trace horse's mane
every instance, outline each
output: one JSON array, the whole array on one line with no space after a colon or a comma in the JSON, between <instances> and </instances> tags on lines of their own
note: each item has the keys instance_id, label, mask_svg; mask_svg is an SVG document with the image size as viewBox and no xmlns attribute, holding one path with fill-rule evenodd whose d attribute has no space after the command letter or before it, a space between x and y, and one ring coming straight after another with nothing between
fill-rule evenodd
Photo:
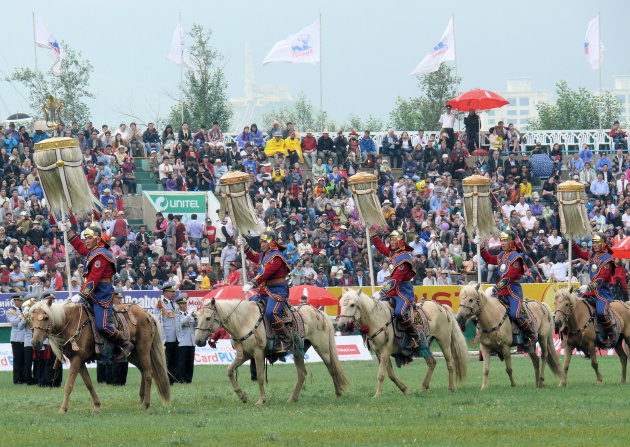
<instances>
[{"instance_id":1,"label":"horse's mane","mask_svg":"<svg viewBox=\"0 0 630 447\"><path fill-rule=\"evenodd\" d=\"M63 304L54 302L49 306L46 301L40 301L31 306L30 312L37 310L41 310L48 315L52 327L60 327L65 320L65 313L64 306L75 306L78 304Z\"/></svg>"},{"instance_id":2,"label":"horse's mane","mask_svg":"<svg viewBox=\"0 0 630 447\"><path fill-rule=\"evenodd\" d=\"M215 300L215 306L219 320L224 321L225 318L229 317L230 321L237 325L248 316L250 310L249 301L245 300ZM211 300L204 300L204 307L211 307Z\"/></svg>"},{"instance_id":3,"label":"horse's mane","mask_svg":"<svg viewBox=\"0 0 630 447\"><path fill-rule=\"evenodd\" d=\"M352 295L356 296L356 299L366 301L369 307L369 313L373 315L378 313L382 313L386 314L388 309L387 305L383 306L380 301L374 299L361 291L348 288L343 294L342 296ZM382 303L385 304L385 302Z\"/></svg>"},{"instance_id":4,"label":"horse's mane","mask_svg":"<svg viewBox=\"0 0 630 447\"><path fill-rule=\"evenodd\" d=\"M565 287L560 289L556 290L555 295L556 298L569 300L570 304L574 310L577 303L577 298L576 294L571 292L568 288Z\"/></svg>"},{"instance_id":5,"label":"horse's mane","mask_svg":"<svg viewBox=\"0 0 630 447\"><path fill-rule=\"evenodd\" d=\"M474 296L478 294L486 299L492 298L492 296L486 293L483 288L479 286L475 281L470 283L462 286L459 294L460 296Z\"/></svg>"}]
</instances>

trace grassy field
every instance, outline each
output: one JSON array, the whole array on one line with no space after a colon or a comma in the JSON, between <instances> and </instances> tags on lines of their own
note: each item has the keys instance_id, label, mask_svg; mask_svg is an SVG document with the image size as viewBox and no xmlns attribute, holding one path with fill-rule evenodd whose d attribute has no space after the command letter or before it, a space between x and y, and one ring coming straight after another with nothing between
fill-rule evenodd
<instances>
[{"instance_id":1,"label":"grassy field","mask_svg":"<svg viewBox=\"0 0 630 447\"><path fill-rule=\"evenodd\" d=\"M574 356L567 388L558 389L558 379L549 374L547 378L548 388L538 389L533 388L533 371L529 359L515 358L513 364L518 387L511 389L501 362L494 357L491 363L490 390L480 392L481 362L470 359L468 381L452 395L446 391L446 373L443 360L438 361L429 394L420 394L419 389L426 366L418 361L397 370L398 375L410 388L412 395L404 396L386 379L382 398L372 399L378 362L345 362L344 368L352 383L351 390L338 402L334 397L331 380L321 364L312 364L298 404L285 404L295 382L295 369L291 364L269 367L268 401L265 408L256 408L253 404L258 397L257 385L249 381L248 367L241 368L240 377L251 401L243 405L230 388L225 367L197 367L192 385L177 385L173 387L171 406L163 407L154 389L151 409L145 411L139 410L138 388L139 374L131 368L127 387L118 388L96 385L103 404L101 415L92 415L90 398L80 378L71 397L69 413L61 416L56 414L64 391L11 385L11 373L0 373L0 426L2 445L46 445L51 446L90 445L206 445L237 446L256 445L381 446L425 443L431 445L628 445L630 433L630 385L620 385L620 363L616 357L599 359L605 385L598 388L589 362Z\"/></svg>"}]
</instances>

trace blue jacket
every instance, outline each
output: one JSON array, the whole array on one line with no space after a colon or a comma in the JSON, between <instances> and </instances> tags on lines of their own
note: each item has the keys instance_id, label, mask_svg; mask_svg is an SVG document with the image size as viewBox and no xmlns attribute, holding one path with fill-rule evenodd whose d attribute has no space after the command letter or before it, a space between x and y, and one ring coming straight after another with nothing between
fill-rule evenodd
<instances>
[{"instance_id":1,"label":"blue jacket","mask_svg":"<svg viewBox=\"0 0 630 447\"><path fill-rule=\"evenodd\" d=\"M372 153L376 152L376 149L374 141L371 137L366 140L365 138L361 138L359 141L360 149L362 153Z\"/></svg>"}]
</instances>

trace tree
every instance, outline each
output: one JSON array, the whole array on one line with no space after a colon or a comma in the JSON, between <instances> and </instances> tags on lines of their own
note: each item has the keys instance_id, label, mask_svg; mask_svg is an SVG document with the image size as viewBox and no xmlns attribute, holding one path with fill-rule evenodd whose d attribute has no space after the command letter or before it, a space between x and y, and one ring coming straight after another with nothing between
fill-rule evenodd
<instances>
[{"instance_id":1,"label":"tree","mask_svg":"<svg viewBox=\"0 0 630 447\"><path fill-rule=\"evenodd\" d=\"M536 105L538 113L538 118L530 122L529 129L539 130L584 129L599 129L598 109L601 100L601 124L604 129L612 127L613 121L617 119L621 111L621 105L609 91L605 91L599 98L583 87L579 87L577 90L571 89L566 81L562 80L556 84L557 99L555 104L541 103Z\"/></svg>"},{"instance_id":2,"label":"tree","mask_svg":"<svg viewBox=\"0 0 630 447\"><path fill-rule=\"evenodd\" d=\"M209 29L205 31L203 25L194 24L189 34L194 40L190 48L191 61L195 69L186 70L182 87L184 108L183 121L188 122L191 129L196 130L202 125L211 126L216 120L223 129L229 129L233 111L227 95L227 82L221 63L224 57L209 44L213 32ZM181 103L171 107L169 118L172 123L182 123ZM178 126L174 125L176 132Z\"/></svg>"},{"instance_id":3,"label":"tree","mask_svg":"<svg viewBox=\"0 0 630 447\"><path fill-rule=\"evenodd\" d=\"M89 106L85 102L85 98L95 98L89 89L89 80L93 67L90 62L82 57L81 53L72 49L62 41L61 46L66 52L66 56L63 60L61 66L62 72L60 76L56 76L49 71L44 73L23 67L15 69L8 79L23 84L28 90L29 105L31 109L31 113L35 119L44 119L41 108L45 100L51 95L60 101L63 107L61 116L64 123L70 123L74 121L83 125L91 119Z\"/></svg>"},{"instance_id":4,"label":"tree","mask_svg":"<svg viewBox=\"0 0 630 447\"><path fill-rule=\"evenodd\" d=\"M367 130L374 132L378 132L384 130L385 125L382 119L376 117L371 114L363 121L357 114L352 113L347 118L348 122L343 124L341 127L342 130L353 130L359 132Z\"/></svg>"},{"instance_id":5,"label":"tree","mask_svg":"<svg viewBox=\"0 0 630 447\"><path fill-rule=\"evenodd\" d=\"M271 128L274 121L278 121L283 126L288 122L293 123L294 128L303 134L309 129L314 131L319 130L323 121L325 129L335 130L337 126L335 122L329 118L326 111L316 111L312 103L309 101L304 92L301 92L294 103L274 109L267 113L264 113L262 119L262 126L261 130L264 132Z\"/></svg>"},{"instance_id":6,"label":"tree","mask_svg":"<svg viewBox=\"0 0 630 447\"><path fill-rule=\"evenodd\" d=\"M461 77L455 76L454 69L446 64L442 64L439 69L435 72L424 75L418 77L418 85L424 94L423 96L408 98L398 97L394 108L390 113L391 125L397 129L414 130L436 130L440 129L439 118L443 111L446 102L456 97Z\"/></svg>"}]
</instances>

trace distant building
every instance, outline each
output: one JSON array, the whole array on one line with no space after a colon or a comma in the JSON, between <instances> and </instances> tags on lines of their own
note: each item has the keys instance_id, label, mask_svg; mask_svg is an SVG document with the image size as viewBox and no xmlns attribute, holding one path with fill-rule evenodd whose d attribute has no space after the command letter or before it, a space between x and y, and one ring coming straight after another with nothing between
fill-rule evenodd
<instances>
[{"instance_id":1,"label":"distant building","mask_svg":"<svg viewBox=\"0 0 630 447\"><path fill-rule=\"evenodd\" d=\"M621 105L621 113L618 119L623 124L622 126L627 128L630 124L630 75L617 75L613 76L614 84L614 89L611 89L611 93Z\"/></svg>"},{"instance_id":2,"label":"distant building","mask_svg":"<svg viewBox=\"0 0 630 447\"><path fill-rule=\"evenodd\" d=\"M490 110L482 114L482 128L486 129L495 125L500 121L504 121L505 125L512 123L520 130L525 130L530 120L536 119L538 115L536 105L542 102L551 103L553 99L553 95L551 91L537 90L532 89L532 79L528 78L516 78L512 79L506 79L506 91L498 91L497 93L505 98L510 103L499 109Z\"/></svg>"}]
</instances>

